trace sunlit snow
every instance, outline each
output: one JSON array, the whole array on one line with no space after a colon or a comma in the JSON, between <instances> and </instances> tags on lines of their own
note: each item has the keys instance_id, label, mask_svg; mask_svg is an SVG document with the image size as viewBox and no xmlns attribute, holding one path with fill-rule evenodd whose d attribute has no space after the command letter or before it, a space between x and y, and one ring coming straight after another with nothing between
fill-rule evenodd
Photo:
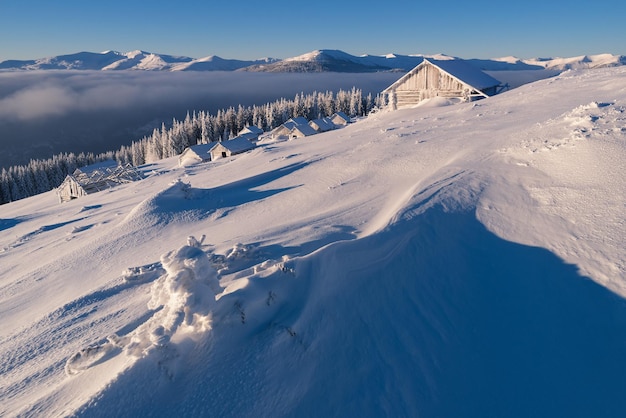
<instances>
[{"instance_id":1,"label":"sunlit snow","mask_svg":"<svg viewBox=\"0 0 626 418\"><path fill-rule=\"evenodd\" d=\"M626 409L626 280L626 68L573 70L473 103L434 102L410 109L376 113L337 130L289 141L262 140L254 150L230 158L183 167L173 158L142 167L146 178L59 205L54 191L0 207L0 416L418 416L435 417L620 416Z\"/></svg>"}]
</instances>

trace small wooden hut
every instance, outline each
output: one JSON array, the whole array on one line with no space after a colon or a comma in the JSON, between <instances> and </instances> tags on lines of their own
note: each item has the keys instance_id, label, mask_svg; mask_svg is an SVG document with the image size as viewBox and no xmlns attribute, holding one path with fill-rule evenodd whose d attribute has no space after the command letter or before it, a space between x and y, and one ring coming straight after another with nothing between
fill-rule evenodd
<instances>
[{"instance_id":1,"label":"small wooden hut","mask_svg":"<svg viewBox=\"0 0 626 418\"><path fill-rule=\"evenodd\" d=\"M351 122L350 117L345 114L344 112L339 111L330 116L331 121L334 125L339 126L346 125Z\"/></svg>"},{"instance_id":2,"label":"small wooden hut","mask_svg":"<svg viewBox=\"0 0 626 418\"><path fill-rule=\"evenodd\" d=\"M285 139L290 138L290 134L293 128L299 125L308 125L308 120L303 117L295 117L297 118L292 118L288 120L270 132L273 139Z\"/></svg>"},{"instance_id":3,"label":"small wooden hut","mask_svg":"<svg viewBox=\"0 0 626 418\"><path fill-rule=\"evenodd\" d=\"M312 127L308 124L304 124L302 125L297 125L292 128L289 133L289 138L292 139L305 137L317 134L318 132Z\"/></svg>"},{"instance_id":4,"label":"small wooden hut","mask_svg":"<svg viewBox=\"0 0 626 418\"><path fill-rule=\"evenodd\" d=\"M425 58L421 63L382 92L389 106L393 109L415 105L423 100L436 97L455 98L466 101L489 97L501 91L501 83L497 80L462 59L438 60Z\"/></svg>"},{"instance_id":5,"label":"small wooden hut","mask_svg":"<svg viewBox=\"0 0 626 418\"><path fill-rule=\"evenodd\" d=\"M213 143L208 143L206 144L199 144L186 148L180 155L178 159L179 161L179 166L183 166L210 161L211 157L210 151L216 145Z\"/></svg>"},{"instance_id":6,"label":"small wooden hut","mask_svg":"<svg viewBox=\"0 0 626 418\"><path fill-rule=\"evenodd\" d=\"M211 160L214 161L220 158L224 158L229 157L233 155L239 154L255 148L255 145L247 139L243 137L237 137L230 140L219 142L213 145L210 151L211 156Z\"/></svg>"},{"instance_id":7,"label":"small wooden hut","mask_svg":"<svg viewBox=\"0 0 626 418\"><path fill-rule=\"evenodd\" d=\"M318 132L324 132L336 129L336 125L334 124L330 118L326 117L323 118L315 119L309 122L309 125Z\"/></svg>"}]
</instances>

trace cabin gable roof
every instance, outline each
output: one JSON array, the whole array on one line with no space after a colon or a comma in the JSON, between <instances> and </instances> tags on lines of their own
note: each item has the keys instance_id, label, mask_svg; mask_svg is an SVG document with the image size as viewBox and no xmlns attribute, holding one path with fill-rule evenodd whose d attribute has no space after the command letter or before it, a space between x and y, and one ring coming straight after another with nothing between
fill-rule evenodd
<instances>
[{"instance_id":1,"label":"cabin gable roof","mask_svg":"<svg viewBox=\"0 0 626 418\"><path fill-rule=\"evenodd\" d=\"M323 132L335 129L336 125L334 124L330 118L326 117L323 118L315 119L309 122L309 125L316 130L320 132Z\"/></svg>"},{"instance_id":2,"label":"cabin gable roof","mask_svg":"<svg viewBox=\"0 0 626 418\"><path fill-rule=\"evenodd\" d=\"M500 85L500 81L492 77L473 65L464 60L455 59L453 60L431 60L425 59L425 61L429 62L442 70L452 77L478 90L482 90Z\"/></svg>"},{"instance_id":3,"label":"cabin gable roof","mask_svg":"<svg viewBox=\"0 0 626 418\"><path fill-rule=\"evenodd\" d=\"M238 135L249 134L255 134L258 136L262 134L263 134L263 130L255 125L251 125L244 128L240 131Z\"/></svg>"},{"instance_id":4,"label":"cabin gable roof","mask_svg":"<svg viewBox=\"0 0 626 418\"><path fill-rule=\"evenodd\" d=\"M205 144L199 144L191 146L187 148L180 154L179 159L179 165L184 165L186 161L195 160L195 161L204 162L211 159L210 152L214 145L209 143Z\"/></svg>"},{"instance_id":5,"label":"cabin gable roof","mask_svg":"<svg viewBox=\"0 0 626 418\"><path fill-rule=\"evenodd\" d=\"M461 59L442 60L428 59L424 58L422 62L406 74L384 90L383 93L389 93L394 91L417 73L424 67L430 65L435 67L444 73L461 83L484 94L482 90L499 86L500 82L472 65Z\"/></svg>"},{"instance_id":6,"label":"cabin gable roof","mask_svg":"<svg viewBox=\"0 0 626 418\"><path fill-rule=\"evenodd\" d=\"M219 142L213 145L210 150L212 152L218 148L222 147L235 154L247 151L254 148L256 146L247 139L243 137L238 137L225 141Z\"/></svg>"},{"instance_id":7,"label":"cabin gable roof","mask_svg":"<svg viewBox=\"0 0 626 418\"><path fill-rule=\"evenodd\" d=\"M339 111L330 116L331 121L336 124L347 124L351 122L350 117L343 112L342 111Z\"/></svg>"},{"instance_id":8,"label":"cabin gable roof","mask_svg":"<svg viewBox=\"0 0 626 418\"><path fill-rule=\"evenodd\" d=\"M303 136L308 136L317 134L317 131L307 123L308 124L301 125L297 125L291 129L290 134L291 135L298 135L298 133L302 135Z\"/></svg>"}]
</instances>

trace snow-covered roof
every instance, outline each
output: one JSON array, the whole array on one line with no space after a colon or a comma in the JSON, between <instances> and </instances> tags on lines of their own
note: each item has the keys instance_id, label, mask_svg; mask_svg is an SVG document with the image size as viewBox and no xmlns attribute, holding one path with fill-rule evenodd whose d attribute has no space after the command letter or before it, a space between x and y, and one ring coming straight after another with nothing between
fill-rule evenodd
<instances>
[{"instance_id":1,"label":"snow-covered roof","mask_svg":"<svg viewBox=\"0 0 626 418\"><path fill-rule=\"evenodd\" d=\"M215 145L213 142L208 144L203 144L193 145L183 151L178 158L179 163L182 164L183 161L190 159L199 159L206 160L210 159L211 155L211 150Z\"/></svg>"},{"instance_id":2,"label":"snow-covered roof","mask_svg":"<svg viewBox=\"0 0 626 418\"><path fill-rule=\"evenodd\" d=\"M189 147L190 150L199 155L208 154L215 144L211 143L206 143L208 144L199 144Z\"/></svg>"},{"instance_id":3,"label":"snow-covered roof","mask_svg":"<svg viewBox=\"0 0 626 418\"><path fill-rule=\"evenodd\" d=\"M309 125L316 129L315 127L321 131L326 131L334 129L336 127L330 118L326 117L324 118L315 119L309 122Z\"/></svg>"},{"instance_id":4,"label":"snow-covered roof","mask_svg":"<svg viewBox=\"0 0 626 418\"><path fill-rule=\"evenodd\" d=\"M238 136L241 137L245 138L252 141L252 140L256 141L259 137L259 134L252 132L240 132Z\"/></svg>"},{"instance_id":5,"label":"snow-covered roof","mask_svg":"<svg viewBox=\"0 0 626 418\"><path fill-rule=\"evenodd\" d=\"M90 165L78 168L73 172L74 176L77 176L81 174L90 175L97 171L105 170L109 169L113 169L118 166L117 162L113 160L107 160Z\"/></svg>"},{"instance_id":6,"label":"snow-covered roof","mask_svg":"<svg viewBox=\"0 0 626 418\"><path fill-rule=\"evenodd\" d=\"M252 125L244 128L239 132L239 136L240 135L248 133L252 133L254 134L261 135L263 132L264 131L260 128L256 126Z\"/></svg>"},{"instance_id":7,"label":"snow-covered roof","mask_svg":"<svg viewBox=\"0 0 626 418\"><path fill-rule=\"evenodd\" d=\"M288 131L299 125L308 125L308 121L306 118L302 117L298 117L294 118L291 118L283 123L279 126L272 130L273 134L279 132L283 130L287 130Z\"/></svg>"},{"instance_id":8,"label":"snow-covered roof","mask_svg":"<svg viewBox=\"0 0 626 418\"><path fill-rule=\"evenodd\" d=\"M285 124L292 123L296 125L306 125L308 124L308 120L304 117L294 117L296 118L292 118L285 122Z\"/></svg>"},{"instance_id":9,"label":"snow-covered roof","mask_svg":"<svg viewBox=\"0 0 626 418\"><path fill-rule=\"evenodd\" d=\"M333 121L337 118L339 118L343 120L347 123L351 122L350 121L350 117L345 114L344 112L340 111L338 112L336 112L330 117Z\"/></svg>"},{"instance_id":10,"label":"snow-covered roof","mask_svg":"<svg viewBox=\"0 0 626 418\"><path fill-rule=\"evenodd\" d=\"M234 153L242 152L246 151L255 147L256 146L246 138L239 136L232 139L225 141L219 142L215 144L211 147L211 152L215 147L221 146L229 150Z\"/></svg>"},{"instance_id":11,"label":"snow-covered roof","mask_svg":"<svg viewBox=\"0 0 626 418\"><path fill-rule=\"evenodd\" d=\"M301 125L297 125L292 128L290 132L292 134L295 132L300 132L302 135L307 136L313 135L317 134L317 131L307 123L308 124Z\"/></svg>"},{"instance_id":12,"label":"snow-covered roof","mask_svg":"<svg viewBox=\"0 0 626 418\"><path fill-rule=\"evenodd\" d=\"M480 90L500 85L500 81L492 77L466 61L461 59L443 60L425 59L424 61L429 62L438 67L447 73L463 82L475 88Z\"/></svg>"},{"instance_id":13,"label":"snow-covered roof","mask_svg":"<svg viewBox=\"0 0 626 418\"><path fill-rule=\"evenodd\" d=\"M502 83L466 61L461 59L442 60L428 59L425 58L421 63L394 83L382 92L393 91L395 88L421 69L424 65L432 65L440 69L459 81L476 89L481 90L491 87L499 86Z\"/></svg>"}]
</instances>

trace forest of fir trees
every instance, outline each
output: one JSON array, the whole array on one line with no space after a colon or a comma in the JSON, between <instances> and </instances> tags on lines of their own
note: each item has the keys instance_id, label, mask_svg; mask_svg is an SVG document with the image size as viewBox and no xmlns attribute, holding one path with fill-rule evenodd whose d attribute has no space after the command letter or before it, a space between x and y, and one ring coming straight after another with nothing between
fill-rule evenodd
<instances>
[{"instance_id":1,"label":"forest of fir trees","mask_svg":"<svg viewBox=\"0 0 626 418\"><path fill-rule=\"evenodd\" d=\"M163 123L160 129L154 129L153 133L117 150L99 154L87 153L62 153L45 160L32 160L26 165L11 166L7 169L3 168L0 174L0 204L11 202L51 190L59 186L68 174L73 173L75 169L106 160L115 160L122 164L128 163L137 166L178 155L187 147L198 144L227 140L234 137L245 127L254 125L268 132L293 117L304 117L310 120L331 115L339 111L351 116L365 116L374 109L382 107L380 95L374 99L370 93L364 98L360 89L354 88L348 91L341 90L336 93L330 92L316 92L309 94L299 93L293 100L281 99L263 105L241 106L220 110L214 115L204 111L188 113L183 121L173 120L170 128Z\"/></svg>"}]
</instances>

